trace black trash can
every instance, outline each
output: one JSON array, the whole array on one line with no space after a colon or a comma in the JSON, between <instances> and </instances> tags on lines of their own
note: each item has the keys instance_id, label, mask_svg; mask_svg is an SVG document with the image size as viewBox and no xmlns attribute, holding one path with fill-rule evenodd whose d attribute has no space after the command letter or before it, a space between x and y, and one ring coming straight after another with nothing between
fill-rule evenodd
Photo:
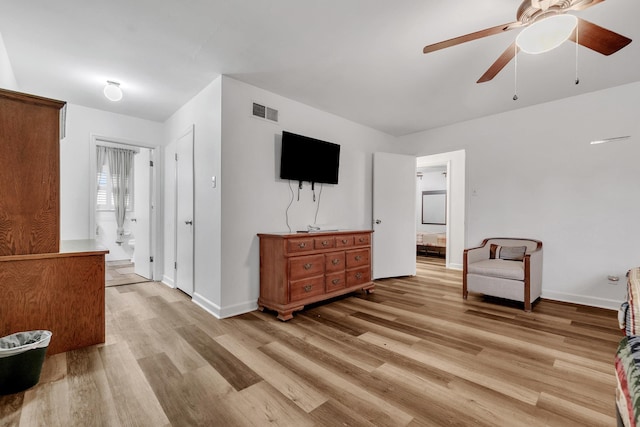
<instances>
[{"instance_id":1,"label":"black trash can","mask_svg":"<svg viewBox=\"0 0 640 427\"><path fill-rule=\"evenodd\" d=\"M4 337L0 338L0 395L16 393L27 389L35 385L39 382L42 366L45 356L52 335L51 331L41 330L20 332Z\"/></svg>"}]
</instances>

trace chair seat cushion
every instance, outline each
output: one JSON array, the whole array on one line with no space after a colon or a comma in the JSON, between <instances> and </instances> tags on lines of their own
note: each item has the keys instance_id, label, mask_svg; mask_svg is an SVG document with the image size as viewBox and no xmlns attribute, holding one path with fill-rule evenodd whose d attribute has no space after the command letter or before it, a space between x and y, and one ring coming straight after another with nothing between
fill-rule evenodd
<instances>
[{"instance_id":1,"label":"chair seat cushion","mask_svg":"<svg viewBox=\"0 0 640 427\"><path fill-rule=\"evenodd\" d=\"M497 259L485 259L468 265L467 270L468 274L476 274L486 276L524 281L524 263L521 261L516 261Z\"/></svg>"}]
</instances>

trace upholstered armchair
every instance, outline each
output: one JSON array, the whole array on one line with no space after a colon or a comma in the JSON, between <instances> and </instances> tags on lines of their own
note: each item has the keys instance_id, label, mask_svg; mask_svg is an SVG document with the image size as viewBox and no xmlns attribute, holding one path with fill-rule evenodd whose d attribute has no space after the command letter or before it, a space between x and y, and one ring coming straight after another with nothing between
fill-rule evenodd
<instances>
[{"instance_id":1,"label":"upholstered armchair","mask_svg":"<svg viewBox=\"0 0 640 427\"><path fill-rule=\"evenodd\" d=\"M525 311L531 311L532 303L541 296L543 250L541 241L531 239L509 238L491 238L483 240L481 247L465 249L463 259L463 298L466 299L470 291L501 298L523 302Z\"/></svg>"}]
</instances>

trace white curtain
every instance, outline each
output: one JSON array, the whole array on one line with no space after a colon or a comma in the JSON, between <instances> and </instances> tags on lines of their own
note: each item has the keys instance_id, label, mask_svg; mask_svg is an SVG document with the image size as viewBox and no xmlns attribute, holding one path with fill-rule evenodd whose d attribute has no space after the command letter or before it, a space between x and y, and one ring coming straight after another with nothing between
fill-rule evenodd
<instances>
[{"instance_id":1,"label":"white curtain","mask_svg":"<svg viewBox=\"0 0 640 427\"><path fill-rule=\"evenodd\" d=\"M126 149L105 147L111 176L112 190L117 227L116 243L121 244L124 242L124 224L129 194L129 185L135 151Z\"/></svg>"},{"instance_id":2,"label":"white curtain","mask_svg":"<svg viewBox=\"0 0 640 427\"><path fill-rule=\"evenodd\" d=\"M97 159L96 178L96 184L98 190L100 186L99 176L101 175L102 169L107 157L107 147L97 145L96 148L96 161ZM97 199L96 204L97 206Z\"/></svg>"}]
</instances>

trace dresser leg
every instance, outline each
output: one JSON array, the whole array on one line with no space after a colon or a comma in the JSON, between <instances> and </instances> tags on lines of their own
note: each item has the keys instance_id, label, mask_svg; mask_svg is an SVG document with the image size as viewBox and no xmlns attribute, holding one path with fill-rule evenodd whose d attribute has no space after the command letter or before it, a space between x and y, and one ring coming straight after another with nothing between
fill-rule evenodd
<instances>
[{"instance_id":1,"label":"dresser leg","mask_svg":"<svg viewBox=\"0 0 640 427\"><path fill-rule=\"evenodd\" d=\"M278 310L278 314L277 318L283 321L287 321L293 318L293 311L300 310L301 310L305 307L303 306L301 307L297 307L294 309L283 311Z\"/></svg>"}]
</instances>

